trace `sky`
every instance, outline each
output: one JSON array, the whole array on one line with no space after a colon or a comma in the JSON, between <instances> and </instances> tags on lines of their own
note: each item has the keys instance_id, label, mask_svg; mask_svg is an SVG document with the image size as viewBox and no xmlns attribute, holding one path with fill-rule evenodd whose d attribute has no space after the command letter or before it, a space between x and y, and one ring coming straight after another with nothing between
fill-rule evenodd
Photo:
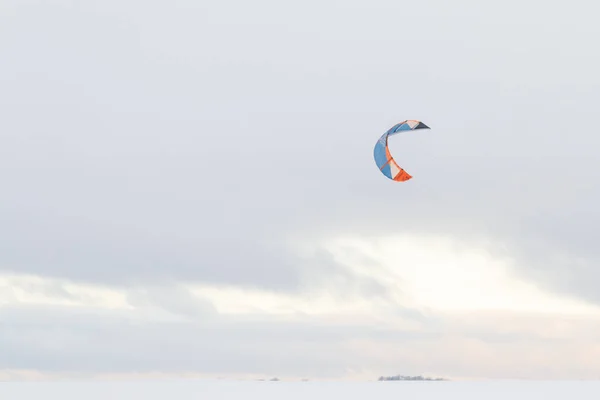
<instances>
[{"instance_id":1,"label":"sky","mask_svg":"<svg viewBox=\"0 0 600 400\"><path fill-rule=\"evenodd\" d=\"M423 375L462 379L597 379L600 375L600 302L597 236L600 221L596 121L600 90L597 11L588 1L575 0L568 3L508 0L495 5L476 1L307 0L302 2L257 1L3 0L0 5L0 108L0 380L171 376L306 379L376 379L381 375ZM390 138L394 158L415 178L405 183L392 182L377 171L373 158L374 143L389 127L405 119L420 119L432 129Z\"/></svg>"}]
</instances>

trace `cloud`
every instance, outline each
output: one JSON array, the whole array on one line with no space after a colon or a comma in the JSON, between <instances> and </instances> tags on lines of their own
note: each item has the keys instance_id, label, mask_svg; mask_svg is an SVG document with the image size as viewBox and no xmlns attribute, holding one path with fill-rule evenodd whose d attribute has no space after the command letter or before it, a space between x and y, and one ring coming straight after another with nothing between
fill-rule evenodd
<instances>
[{"instance_id":1,"label":"cloud","mask_svg":"<svg viewBox=\"0 0 600 400\"><path fill-rule=\"evenodd\" d=\"M571 340L572 335L579 335L589 329L597 329L598 320L581 320L547 315L525 314L517 318L501 313L445 315L443 326L401 330L380 322L343 323L325 318L297 318L285 320L263 316L210 318L191 322L140 321L131 313L118 316L92 312L83 313L49 308L17 309L4 308L2 312L3 328L2 351L4 355L1 368L12 370L38 370L85 376L111 374L127 376L132 371L150 376L157 371L173 375L192 373L230 377L243 376L250 371L256 375L298 378L307 377L339 379L356 372L364 379L375 379L379 374L402 373L413 371L452 377L491 378L560 378L593 377L599 369L593 335L582 335L577 343Z\"/></svg>"},{"instance_id":2,"label":"cloud","mask_svg":"<svg viewBox=\"0 0 600 400\"><path fill-rule=\"evenodd\" d=\"M191 374L234 377L251 373L265 376L325 378L339 379L351 376L369 379L389 373L420 373L439 376L481 378L558 378L591 377L599 370L593 336L600 315L596 306L572 299L553 296L531 287L511 271L509 260L486 260L490 255L480 249L440 238L420 239L409 236L371 240L342 238L328 242L317 254L347 272L338 276L316 275L295 292L261 288L188 282L148 286L114 288L21 276L7 278L14 296L6 296L0 314L3 327L2 352L8 355L0 368L13 373L35 370L60 372L69 376L128 376L133 370L142 375L159 373L168 375ZM365 292L362 281L384 289ZM45 291L45 287L62 286L63 291ZM77 297L77 293L87 293L88 297Z\"/></svg>"},{"instance_id":3,"label":"cloud","mask_svg":"<svg viewBox=\"0 0 600 400\"><path fill-rule=\"evenodd\" d=\"M120 315L92 312L85 313L47 308L35 309L18 309L4 308L2 312L3 328L3 368L18 369L35 369L70 372L75 370L88 373L126 373L133 370L143 372L161 371L174 374L192 371L230 375L241 374L251 370L266 374L302 375L315 376L315 363L320 364L318 374L343 375L347 361L335 360L344 349L343 343L354 338L372 335L401 337L403 333L374 326L370 328L359 325L328 322L324 319L287 321L257 316L246 318L225 317L200 319L189 322L173 322L139 321L131 314ZM405 337L414 337L415 333L407 332Z\"/></svg>"}]
</instances>

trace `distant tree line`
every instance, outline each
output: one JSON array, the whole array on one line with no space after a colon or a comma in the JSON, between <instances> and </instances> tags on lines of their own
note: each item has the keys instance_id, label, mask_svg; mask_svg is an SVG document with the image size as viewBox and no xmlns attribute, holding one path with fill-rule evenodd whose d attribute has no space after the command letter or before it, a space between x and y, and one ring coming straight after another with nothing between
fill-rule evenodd
<instances>
[{"instance_id":1,"label":"distant tree line","mask_svg":"<svg viewBox=\"0 0 600 400\"><path fill-rule=\"evenodd\" d=\"M419 376L411 376L398 375L394 376L380 376L378 380L381 381L443 381L446 379L440 378L435 378Z\"/></svg>"}]
</instances>

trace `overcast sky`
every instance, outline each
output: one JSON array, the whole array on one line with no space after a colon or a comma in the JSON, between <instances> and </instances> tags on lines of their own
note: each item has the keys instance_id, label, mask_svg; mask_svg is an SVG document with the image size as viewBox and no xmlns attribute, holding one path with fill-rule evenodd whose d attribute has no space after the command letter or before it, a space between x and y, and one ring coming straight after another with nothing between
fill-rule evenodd
<instances>
[{"instance_id":1,"label":"overcast sky","mask_svg":"<svg viewBox=\"0 0 600 400\"><path fill-rule=\"evenodd\" d=\"M600 248L597 243L600 199L597 119L600 94L597 10L590 1L550 2L509 0L494 4L478 1L307 0L301 2L222 0L121 1L2 0L0 12L0 378L156 375L349 379L375 379L380 375L421 374L459 378L597 378L600 374ZM420 119L433 129L394 136L389 140L395 159L415 178L405 183L390 182L376 168L372 154L376 140L389 126L406 119Z\"/></svg>"}]
</instances>

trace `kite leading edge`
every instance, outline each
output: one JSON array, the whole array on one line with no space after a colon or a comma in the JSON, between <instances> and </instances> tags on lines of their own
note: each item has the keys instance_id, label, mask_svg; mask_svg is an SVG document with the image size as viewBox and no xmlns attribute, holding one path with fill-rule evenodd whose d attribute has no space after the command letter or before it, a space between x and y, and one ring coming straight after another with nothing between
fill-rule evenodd
<instances>
[{"instance_id":1,"label":"kite leading edge","mask_svg":"<svg viewBox=\"0 0 600 400\"><path fill-rule=\"evenodd\" d=\"M380 137L377 142L374 149L374 158L377 166L386 177L395 181L402 182L407 181L413 177L396 163L389 150L388 143L388 137L397 134L402 131L410 131L420 129L431 129L419 120L406 120L393 126Z\"/></svg>"}]
</instances>

